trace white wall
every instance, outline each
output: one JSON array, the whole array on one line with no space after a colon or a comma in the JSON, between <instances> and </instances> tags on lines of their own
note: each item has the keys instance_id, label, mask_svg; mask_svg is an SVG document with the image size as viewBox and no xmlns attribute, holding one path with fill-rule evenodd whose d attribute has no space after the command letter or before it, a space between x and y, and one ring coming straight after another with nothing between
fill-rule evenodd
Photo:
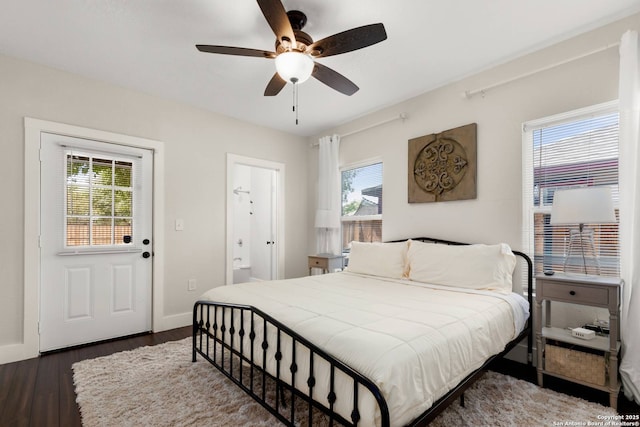
<instances>
[{"instance_id":1,"label":"white wall","mask_svg":"<svg viewBox=\"0 0 640 427\"><path fill-rule=\"evenodd\" d=\"M523 122L612 100L617 98L619 54L616 47L535 74L489 90L468 100L461 95L466 91L484 87L617 43L627 29L640 30L640 14L630 17L461 80L327 131L323 135L348 133L405 113L409 116L406 121L395 121L341 139L340 160L343 165L378 156L384 161L384 183L383 240L422 236L429 236L468 242L507 242L515 249L522 249L522 182L521 131ZM407 204L407 152L409 139L442 131L475 122L478 126L478 148L477 198L473 200L418 204ZM309 148L309 194L316 195L317 148ZM311 228L316 197L309 196L309 223ZM595 315L592 308L578 314L591 321ZM316 244L310 240L308 250L312 251ZM309 139L314 143L322 134ZM566 321L562 312L558 321Z\"/></svg>"},{"instance_id":2,"label":"white wall","mask_svg":"<svg viewBox=\"0 0 640 427\"><path fill-rule=\"evenodd\" d=\"M23 122L24 116L162 141L165 148L165 285L163 313L153 313L164 318L166 328L188 324L192 304L201 293L212 287L224 284L226 243L225 226L226 152L283 163L287 166L286 199L293 201L286 206L286 277L306 275L307 219L306 191L307 187L306 146L304 139L273 130L252 125L199 109L9 57L0 56L0 156L3 160L1 193L5 206L0 213L0 363L6 361L7 349L23 341L24 169L24 139ZM198 287L195 292L187 292L187 279L197 279ZM185 231L174 231L175 218L184 218Z\"/></svg>"}]
</instances>

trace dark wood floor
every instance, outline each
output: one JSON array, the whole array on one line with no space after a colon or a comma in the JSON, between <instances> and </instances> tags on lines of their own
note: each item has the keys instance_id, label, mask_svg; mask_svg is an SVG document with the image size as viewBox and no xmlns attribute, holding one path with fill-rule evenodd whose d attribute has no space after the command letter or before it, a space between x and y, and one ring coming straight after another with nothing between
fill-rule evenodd
<instances>
[{"instance_id":1,"label":"dark wood floor","mask_svg":"<svg viewBox=\"0 0 640 427\"><path fill-rule=\"evenodd\" d=\"M0 365L0 426L68 427L81 426L80 414L75 399L71 365L78 361L107 355L143 346L160 344L169 341L177 340L190 336L191 326L155 334L148 334L81 347L45 355L41 357L4 365ZM608 406L608 395L602 392L548 377L545 384L549 388ZM532 382L536 381L535 370L522 364L505 360L498 360L489 367L493 370ZM640 407L620 395L618 411L622 414L640 414Z\"/></svg>"},{"instance_id":2,"label":"dark wood floor","mask_svg":"<svg viewBox=\"0 0 640 427\"><path fill-rule=\"evenodd\" d=\"M141 335L53 353L36 358L9 364L0 365L0 426L68 427L81 426L80 414L76 402L71 367L73 363L143 346L154 345L181 339L191 335L191 326L158 333Z\"/></svg>"}]
</instances>

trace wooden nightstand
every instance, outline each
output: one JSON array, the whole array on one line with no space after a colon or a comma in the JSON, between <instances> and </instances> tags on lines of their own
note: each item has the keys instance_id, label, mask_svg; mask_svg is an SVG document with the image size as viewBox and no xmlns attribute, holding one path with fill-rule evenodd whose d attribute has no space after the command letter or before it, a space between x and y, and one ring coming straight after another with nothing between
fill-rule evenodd
<instances>
[{"instance_id":1,"label":"wooden nightstand","mask_svg":"<svg viewBox=\"0 0 640 427\"><path fill-rule=\"evenodd\" d=\"M610 406L616 409L620 386L618 380L618 356L620 349L620 320L619 316L622 287L622 280L618 278L599 276L592 276L568 275L557 273L551 276L540 275L536 276L536 295L534 317L537 352L537 377L539 386L543 386L543 378L544 374L550 375L608 392L610 397ZM577 346L577 352L581 347L596 354L601 354L607 367L603 386L561 374L556 371L549 371L550 366L545 359L546 355L543 351L549 342L555 342L566 346ZM550 305L552 301L606 308L609 312L609 336L597 336L590 340L579 339L571 336L571 331L551 326L550 311ZM544 318L542 316L542 306L543 300L545 305ZM561 350L566 351L569 356L569 350Z\"/></svg>"},{"instance_id":2,"label":"wooden nightstand","mask_svg":"<svg viewBox=\"0 0 640 427\"><path fill-rule=\"evenodd\" d=\"M309 274L311 275L312 268L321 268L324 273L332 272L338 269L343 269L343 255L321 254L308 256L308 262Z\"/></svg>"}]
</instances>

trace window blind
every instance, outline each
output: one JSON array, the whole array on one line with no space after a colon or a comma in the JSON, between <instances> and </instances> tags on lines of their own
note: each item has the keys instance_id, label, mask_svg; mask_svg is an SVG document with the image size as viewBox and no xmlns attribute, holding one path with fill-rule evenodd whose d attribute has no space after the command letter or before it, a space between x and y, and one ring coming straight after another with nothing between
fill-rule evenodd
<instances>
[{"instance_id":1,"label":"window blind","mask_svg":"<svg viewBox=\"0 0 640 427\"><path fill-rule=\"evenodd\" d=\"M619 275L619 251L618 224L585 224L585 232L577 252L575 239L572 246L571 233L577 233L578 225L550 225L550 217L555 191L563 189L598 186L608 186L611 190L617 219L619 194L618 181L618 114L616 105L609 103L590 108L525 124L523 137L524 169L524 238L533 256L536 275L547 269L558 271L583 273L585 267L588 274Z\"/></svg>"}]
</instances>

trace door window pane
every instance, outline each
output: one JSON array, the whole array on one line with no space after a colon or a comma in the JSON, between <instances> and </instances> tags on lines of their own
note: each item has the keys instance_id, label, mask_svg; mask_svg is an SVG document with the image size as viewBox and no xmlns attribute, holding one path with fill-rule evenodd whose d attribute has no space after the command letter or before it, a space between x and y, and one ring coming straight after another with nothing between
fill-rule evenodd
<instances>
[{"instance_id":1,"label":"door window pane","mask_svg":"<svg viewBox=\"0 0 640 427\"><path fill-rule=\"evenodd\" d=\"M85 246L90 244L90 240L89 231L90 230L88 217L84 218L72 217L67 217L67 246Z\"/></svg>"},{"instance_id":2,"label":"door window pane","mask_svg":"<svg viewBox=\"0 0 640 427\"><path fill-rule=\"evenodd\" d=\"M113 244L112 237L112 220L105 218L100 218L96 219L92 219L91 224L92 225L91 232L91 239L92 245L109 245Z\"/></svg>"},{"instance_id":3,"label":"door window pane","mask_svg":"<svg viewBox=\"0 0 640 427\"><path fill-rule=\"evenodd\" d=\"M116 161L115 166L114 185L120 187L131 187L131 176L132 164L128 162Z\"/></svg>"},{"instance_id":4,"label":"door window pane","mask_svg":"<svg viewBox=\"0 0 640 427\"><path fill-rule=\"evenodd\" d=\"M111 160L94 158L92 160L92 167L91 182L96 185L106 185L108 186L112 185L113 165Z\"/></svg>"},{"instance_id":5,"label":"door window pane","mask_svg":"<svg viewBox=\"0 0 640 427\"><path fill-rule=\"evenodd\" d=\"M89 202L89 188L75 185L69 185L67 188L67 215L74 215L88 216L90 203Z\"/></svg>"},{"instance_id":6,"label":"door window pane","mask_svg":"<svg viewBox=\"0 0 640 427\"><path fill-rule=\"evenodd\" d=\"M113 196L113 192L111 189L97 188L94 187L92 190L92 200L91 211L93 216L112 216L113 211L112 208Z\"/></svg>"},{"instance_id":7,"label":"door window pane","mask_svg":"<svg viewBox=\"0 0 640 427\"><path fill-rule=\"evenodd\" d=\"M132 202L133 196L131 191L121 190L115 190L114 211L114 217L132 217Z\"/></svg>"},{"instance_id":8,"label":"door window pane","mask_svg":"<svg viewBox=\"0 0 640 427\"><path fill-rule=\"evenodd\" d=\"M66 232L66 246L125 245L124 236L131 236L133 232L132 224L134 198L132 176L132 162L112 159L105 156L95 157L68 153L66 157L66 200L65 204Z\"/></svg>"}]
</instances>

